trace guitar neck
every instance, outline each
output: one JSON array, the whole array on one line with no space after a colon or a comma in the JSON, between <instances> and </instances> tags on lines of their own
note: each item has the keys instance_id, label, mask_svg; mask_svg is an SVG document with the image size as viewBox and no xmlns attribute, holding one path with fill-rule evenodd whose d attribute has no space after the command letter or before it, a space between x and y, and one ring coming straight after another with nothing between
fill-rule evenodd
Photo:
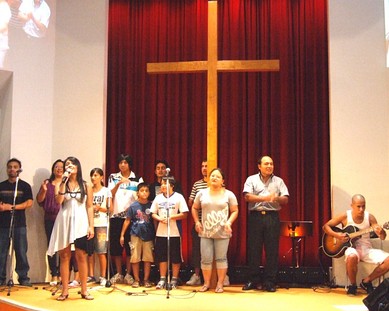
<instances>
[{"instance_id":1,"label":"guitar neck","mask_svg":"<svg viewBox=\"0 0 389 311\"><path fill-rule=\"evenodd\" d=\"M356 237L360 236L367 233L373 232L374 230L371 226L370 228L362 230L352 233L349 234L349 238L352 239Z\"/></svg>"}]
</instances>

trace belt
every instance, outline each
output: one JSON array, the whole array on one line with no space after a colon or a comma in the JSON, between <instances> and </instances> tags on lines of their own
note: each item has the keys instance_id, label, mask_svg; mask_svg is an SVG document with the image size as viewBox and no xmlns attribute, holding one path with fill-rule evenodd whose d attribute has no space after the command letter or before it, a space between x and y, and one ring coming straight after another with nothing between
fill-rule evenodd
<instances>
[{"instance_id":1,"label":"belt","mask_svg":"<svg viewBox=\"0 0 389 311\"><path fill-rule=\"evenodd\" d=\"M259 214L260 215L265 215L273 213L275 213L278 211L271 211L260 210L256 211L252 211Z\"/></svg>"}]
</instances>

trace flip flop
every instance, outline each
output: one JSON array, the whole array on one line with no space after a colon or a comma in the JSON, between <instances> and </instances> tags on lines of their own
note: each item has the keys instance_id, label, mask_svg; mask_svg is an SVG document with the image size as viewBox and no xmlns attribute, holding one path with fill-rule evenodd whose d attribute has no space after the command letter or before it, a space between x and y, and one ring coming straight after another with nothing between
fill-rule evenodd
<instances>
[{"instance_id":1,"label":"flip flop","mask_svg":"<svg viewBox=\"0 0 389 311\"><path fill-rule=\"evenodd\" d=\"M216 293L223 293L224 291L225 290L221 287L216 287L215 292Z\"/></svg>"},{"instance_id":2,"label":"flip flop","mask_svg":"<svg viewBox=\"0 0 389 311\"><path fill-rule=\"evenodd\" d=\"M200 288L199 292L205 292L209 290L209 287L205 285L204 285Z\"/></svg>"}]
</instances>

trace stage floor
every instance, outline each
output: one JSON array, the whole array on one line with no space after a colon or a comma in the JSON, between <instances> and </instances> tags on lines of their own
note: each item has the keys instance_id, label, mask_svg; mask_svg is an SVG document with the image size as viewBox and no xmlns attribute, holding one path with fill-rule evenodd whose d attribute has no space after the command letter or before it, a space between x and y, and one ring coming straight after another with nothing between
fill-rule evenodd
<instances>
[{"instance_id":1,"label":"stage floor","mask_svg":"<svg viewBox=\"0 0 389 311\"><path fill-rule=\"evenodd\" d=\"M62 302L56 301L55 297L60 294L52 295L52 289L46 284L36 284L31 288L16 286L11 288L10 296L7 295L8 289L3 287L0 292L0 310L4 311L35 310L91 310L95 311L120 310L179 310L183 311L196 310L230 310L241 311L258 309L275 311L300 310L328 311L332 310L355 311L364 311L368 310L361 300L367 296L358 289L360 293L356 296L351 297L347 296L344 288L278 288L276 293L270 293L257 290L241 291L242 285L236 285L225 287L224 293L215 293L211 290L205 293L196 292L201 286L194 287L184 286L171 291L140 288L135 289L129 286L120 284L109 288L98 286L91 287L90 292L94 297L94 301L87 301L81 298L78 293L79 289L71 289L68 300Z\"/></svg>"}]
</instances>

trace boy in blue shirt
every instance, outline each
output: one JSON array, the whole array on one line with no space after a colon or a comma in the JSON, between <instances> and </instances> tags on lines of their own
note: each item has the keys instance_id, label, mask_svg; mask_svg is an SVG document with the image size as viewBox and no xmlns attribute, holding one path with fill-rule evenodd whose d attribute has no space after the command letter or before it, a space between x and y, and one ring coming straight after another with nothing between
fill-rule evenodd
<instances>
[{"instance_id":1,"label":"boy in blue shirt","mask_svg":"<svg viewBox=\"0 0 389 311\"><path fill-rule=\"evenodd\" d=\"M151 263L154 261L153 252L153 242L155 238L155 231L153 222L150 211L151 203L148 199L150 194L150 189L148 184L142 182L137 185L137 201L131 204L127 212L126 218L123 224L120 237L120 244L124 246L124 236L127 229L131 224L130 233L131 238L130 242L131 256L130 263L131 261L135 281L133 282L132 287L136 288L140 286L140 277L139 275L140 265L141 260L144 265L144 281L143 283L146 288L152 287L152 283L149 280L151 267Z\"/></svg>"}]
</instances>

